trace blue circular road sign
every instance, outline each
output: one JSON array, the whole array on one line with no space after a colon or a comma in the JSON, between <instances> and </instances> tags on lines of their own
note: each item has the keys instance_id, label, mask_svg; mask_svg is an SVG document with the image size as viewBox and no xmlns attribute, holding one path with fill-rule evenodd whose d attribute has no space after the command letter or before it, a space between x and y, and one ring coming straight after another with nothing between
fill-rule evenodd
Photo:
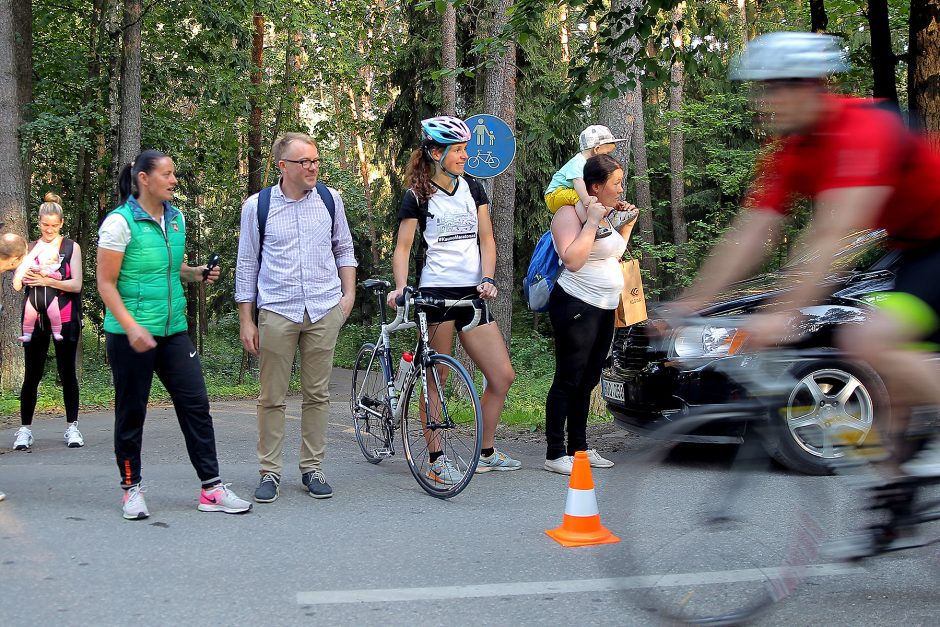
<instances>
[{"instance_id":1,"label":"blue circular road sign","mask_svg":"<svg viewBox=\"0 0 940 627\"><path fill-rule=\"evenodd\" d=\"M472 116L465 120L471 132L471 139L467 145L468 160L465 164L465 172L476 178L492 178L504 172L513 161L516 150L516 142L512 130L503 120L495 116L486 114Z\"/></svg>"}]
</instances>

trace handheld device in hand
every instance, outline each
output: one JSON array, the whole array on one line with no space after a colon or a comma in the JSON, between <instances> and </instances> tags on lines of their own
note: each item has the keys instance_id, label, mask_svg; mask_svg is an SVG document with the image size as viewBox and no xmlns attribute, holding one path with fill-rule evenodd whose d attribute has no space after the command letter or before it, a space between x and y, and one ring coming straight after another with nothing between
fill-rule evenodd
<instances>
[{"instance_id":1,"label":"handheld device in hand","mask_svg":"<svg viewBox=\"0 0 940 627\"><path fill-rule=\"evenodd\" d=\"M213 269L219 265L220 260L220 256L216 253L211 256L208 262L205 270L203 270L203 281L207 280L210 273Z\"/></svg>"}]
</instances>

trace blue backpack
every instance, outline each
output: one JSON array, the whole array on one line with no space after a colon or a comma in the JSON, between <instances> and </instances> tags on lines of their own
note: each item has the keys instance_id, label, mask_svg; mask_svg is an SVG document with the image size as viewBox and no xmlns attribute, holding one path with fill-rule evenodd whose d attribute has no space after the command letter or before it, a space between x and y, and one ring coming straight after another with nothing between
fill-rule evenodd
<instances>
[{"instance_id":1,"label":"blue backpack","mask_svg":"<svg viewBox=\"0 0 940 627\"><path fill-rule=\"evenodd\" d=\"M550 294L563 267L562 263L555 249L551 229L541 237L536 246L523 282L524 298L530 310L537 312L547 312Z\"/></svg>"}]
</instances>

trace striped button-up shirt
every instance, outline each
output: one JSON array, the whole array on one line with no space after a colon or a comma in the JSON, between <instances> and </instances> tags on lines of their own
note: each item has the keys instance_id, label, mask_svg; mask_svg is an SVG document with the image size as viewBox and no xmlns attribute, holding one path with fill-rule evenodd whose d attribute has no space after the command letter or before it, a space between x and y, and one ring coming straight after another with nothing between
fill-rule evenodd
<instances>
[{"instance_id":1,"label":"striped button-up shirt","mask_svg":"<svg viewBox=\"0 0 940 627\"><path fill-rule=\"evenodd\" d=\"M258 194L251 195L243 204L237 263L235 301L240 302L257 302L258 307L281 315L296 323L301 323L306 311L312 323L319 320L338 304L342 294L338 267L357 267L352 240L341 197L335 190L329 189L335 201L335 217L331 225L328 210L316 190L308 190L299 201L286 198L278 183L272 190L260 268L258 263L259 235L257 214Z\"/></svg>"}]
</instances>

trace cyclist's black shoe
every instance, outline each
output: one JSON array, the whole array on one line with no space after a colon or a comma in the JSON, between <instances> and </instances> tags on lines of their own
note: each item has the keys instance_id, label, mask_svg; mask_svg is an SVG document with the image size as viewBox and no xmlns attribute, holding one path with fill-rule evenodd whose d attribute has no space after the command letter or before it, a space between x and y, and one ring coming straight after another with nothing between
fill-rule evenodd
<instances>
[{"instance_id":1,"label":"cyclist's black shoe","mask_svg":"<svg viewBox=\"0 0 940 627\"><path fill-rule=\"evenodd\" d=\"M324 474L319 470L303 473L302 478L303 484L307 487L309 495L314 498L321 499L329 498L333 496L333 491L330 485L326 482Z\"/></svg>"}]
</instances>

